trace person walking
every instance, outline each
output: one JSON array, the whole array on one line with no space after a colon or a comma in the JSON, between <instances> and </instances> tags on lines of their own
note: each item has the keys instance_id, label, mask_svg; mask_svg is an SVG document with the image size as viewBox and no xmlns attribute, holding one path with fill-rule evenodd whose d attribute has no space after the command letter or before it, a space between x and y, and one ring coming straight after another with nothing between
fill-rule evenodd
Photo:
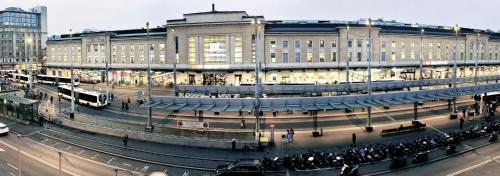
<instances>
[{"instance_id":1,"label":"person walking","mask_svg":"<svg viewBox=\"0 0 500 176\"><path fill-rule=\"evenodd\" d=\"M246 128L245 124L245 120L242 116L241 121L241 127L242 129Z\"/></svg>"},{"instance_id":2,"label":"person walking","mask_svg":"<svg viewBox=\"0 0 500 176\"><path fill-rule=\"evenodd\" d=\"M294 132L293 128L290 128L291 137L291 141L295 140L294 139Z\"/></svg>"},{"instance_id":3,"label":"person walking","mask_svg":"<svg viewBox=\"0 0 500 176\"><path fill-rule=\"evenodd\" d=\"M125 134L124 138L123 139L124 146L127 147L128 139L128 134Z\"/></svg>"},{"instance_id":4,"label":"person walking","mask_svg":"<svg viewBox=\"0 0 500 176\"><path fill-rule=\"evenodd\" d=\"M51 96L50 99L50 103L53 104L53 96Z\"/></svg>"},{"instance_id":5,"label":"person walking","mask_svg":"<svg viewBox=\"0 0 500 176\"><path fill-rule=\"evenodd\" d=\"M463 129L464 119L465 118L460 118L460 122L459 129Z\"/></svg>"},{"instance_id":6,"label":"person walking","mask_svg":"<svg viewBox=\"0 0 500 176\"><path fill-rule=\"evenodd\" d=\"M463 114L463 118L466 118L466 109L465 108L462 110Z\"/></svg>"},{"instance_id":7,"label":"person walking","mask_svg":"<svg viewBox=\"0 0 500 176\"><path fill-rule=\"evenodd\" d=\"M354 144L352 144L354 148L356 145L356 135L354 132L352 135L352 142Z\"/></svg>"},{"instance_id":8,"label":"person walking","mask_svg":"<svg viewBox=\"0 0 500 176\"><path fill-rule=\"evenodd\" d=\"M291 133L289 129L287 129L287 134L286 139L287 137L287 142L291 142Z\"/></svg>"},{"instance_id":9,"label":"person walking","mask_svg":"<svg viewBox=\"0 0 500 176\"><path fill-rule=\"evenodd\" d=\"M127 103L130 104L130 97L127 98Z\"/></svg>"}]
</instances>

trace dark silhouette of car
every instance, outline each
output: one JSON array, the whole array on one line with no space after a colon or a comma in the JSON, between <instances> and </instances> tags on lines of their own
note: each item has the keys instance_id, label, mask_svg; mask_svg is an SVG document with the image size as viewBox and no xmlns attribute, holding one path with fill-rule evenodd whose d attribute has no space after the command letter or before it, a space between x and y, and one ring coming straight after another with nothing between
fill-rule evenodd
<instances>
[{"instance_id":1,"label":"dark silhouette of car","mask_svg":"<svg viewBox=\"0 0 500 176\"><path fill-rule=\"evenodd\" d=\"M213 176L264 176L265 174L265 170L263 169L261 161L252 159L243 159L232 163L228 163L223 165L219 165L216 170L216 174Z\"/></svg>"}]
</instances>

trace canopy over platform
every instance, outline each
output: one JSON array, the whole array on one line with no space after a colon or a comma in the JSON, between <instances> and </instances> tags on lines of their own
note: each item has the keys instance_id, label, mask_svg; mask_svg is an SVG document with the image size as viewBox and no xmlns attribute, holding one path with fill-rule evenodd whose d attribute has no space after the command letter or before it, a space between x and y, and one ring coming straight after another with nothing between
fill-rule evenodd
<instances>
[{"instance_id":1,"label":"canopy over platform","mask_svg":"<svg viewBox=\"0 0 500 176\"><path fill-rule=\"evenodd\" d=\"M38 112L38 101L25 98L20 96L16 96L14 92L2 92L0 95L0 115L2 115L12 119L19 120L27 122L32 121L39 121Z\"/></svg>"},{"instance_id":2,"label":"canopy over platform","mask_svg":"<svg viewBox=\"0 0 500 176\"><path fill-rule=\"evenodd\" d=\"M303 111L315 111L332 110L350 108L356 108L374 106L385 106L399 104L403 104L415 102L442 99L450 99L457 96L471 95L499 91L500 89L500 84L489 84L485 85L469 86L464 87L436 89L428 90L392 92L388 93L367 95L367 94L340 96L319 97L281 98L264 98L260 99L261 107L261 111L268 112ZM253 110L256 104L256 100L251 98L201 98L183 97L161 96L154 96L152 102L148 103L142 106L172 110L202 111L217 112L249 112Z\"/></svg>"}]
</instances>

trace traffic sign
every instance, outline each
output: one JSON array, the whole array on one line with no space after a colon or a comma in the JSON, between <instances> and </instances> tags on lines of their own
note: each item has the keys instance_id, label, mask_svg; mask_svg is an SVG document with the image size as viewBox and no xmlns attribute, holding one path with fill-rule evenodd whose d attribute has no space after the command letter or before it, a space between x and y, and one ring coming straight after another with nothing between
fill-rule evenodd
<instances>
[{"instance_id":1,"label":"traffic sign","mask_svg":"<svg viewBox=\"0 0 500 176\"><path fill-rule=\"evenodd\" d=\"M209 128L209 122L205 122L189 121L177 121L177 125L180 129L181 127L184 128Z\"/></svg>"}]
</instances>

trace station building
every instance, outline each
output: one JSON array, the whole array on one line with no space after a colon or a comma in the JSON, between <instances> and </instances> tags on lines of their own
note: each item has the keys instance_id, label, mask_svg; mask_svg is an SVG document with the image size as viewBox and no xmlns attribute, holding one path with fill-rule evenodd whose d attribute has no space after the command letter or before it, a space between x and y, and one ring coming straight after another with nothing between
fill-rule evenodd
<instances>
[{"instance_id":1,"label":"station building","mask_svg":"<svg viewBox=\"0 0 500 176\"><path fill-rule=\"evenodd\" d=\"M319 20L311 21L266 20L263 16L248 15L245 11L217 11L184 14L182 18L168 20L166 25L150 29L149 33L144 29L137 29L66 34L47 40L47 61L45 65L48 75L69 76L69 68L73 59L76 72L83 81L99 82L104 80L106 63L109 69L109 82L120 85L139 86L147 84L147 59L151 58L154 86L169 86L173 81L170 73L176 68L177 84L192 85L234 85L251 84L255 82L256 61L260 61L263 72L262 82L266 84L334 84L346 81L346 66L349 59L349 75L351 83L365 81L367 76L368 55L372 54L372 80L411 80L420 79L420 63L423 64L423 79L451 78L455 59L458 66L457 77L465 77L474 76L476 61L479 75L498 75L500 62L498 58L500 42L500 33L485 30L442 26L404 23L379 19L373 20L369 27L367 18L354 21Z\"/></svg>"}]
</instances>

